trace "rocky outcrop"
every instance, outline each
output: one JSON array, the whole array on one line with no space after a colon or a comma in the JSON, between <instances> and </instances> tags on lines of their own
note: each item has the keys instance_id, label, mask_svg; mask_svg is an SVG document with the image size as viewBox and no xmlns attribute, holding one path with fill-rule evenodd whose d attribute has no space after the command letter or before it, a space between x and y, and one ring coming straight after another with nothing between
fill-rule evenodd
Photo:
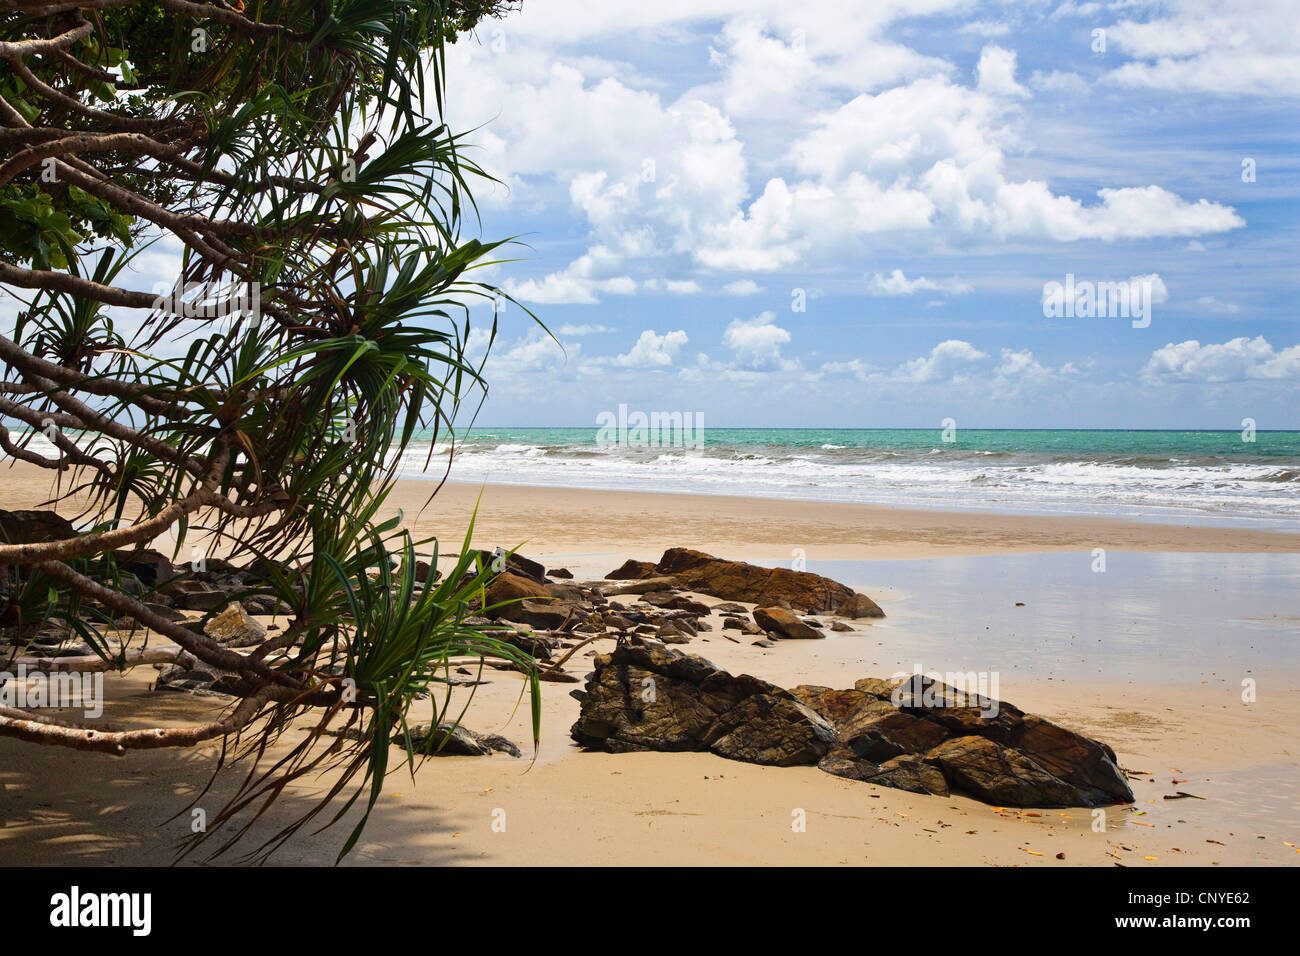
<instances>
[{"instance_id":1,"label":"rocky outcrop","mask_svg":"<svg viewBox=\"0 0 1300 956\"><path fill-rule=\"evenodd\" d=\"M607 655L599 655L583 690L573 692L581 703L580 716L570 733L581 746L609 751L709 751L733 759L775 766L813 765L837 776L915 792L942 795L958 792L999 805L1051 807L1092 806L1130 802L1134 797L1110 747L1001 702L967 697L952 688L918 679L907 684L867 677L845 691L806 684L787 691L749 675L734 676L702 658L634 638Z\"/></svg>"},{"instance_id":2,"label":"rocky outcrop","mask_svg":"<svg viewBox=\"0 0 1300 956\"><path fill-rule=\"evenodd\" d=\"M680 588L726 600L752 603L763 607L781 606L807 613L835 613L853 617L881 617L884 613L872 600L833 580L810 572L779 568L767 568L738 561L724 560L692 549L674 548L666 551L650 574L672 577Z\"/></svg>"},{"instance_id":3,"label":"rocky outcrop","mask_svg":"<svg viewBox=\"0 0 1300 956\"><path fill-rule=\"evenodd\" d=\"M570 733L581 746L615 752L643 750L711 751L723 756L767 765L788 766L815 763L828 752L834 739L833 727L790 693L767 682L745 675L733 676L700 657L649 644L628 644L595 658L596 668L583 690L573 692L582 702L581 715Z\"/></svg>"},{"instance_id":4,"label":"rocky outcrop","mask_svg":"<svg viewBox=\"0 0 1300 956\"><path fill-rule=\"evenodd\" d=\"M637 561L629 559L624 564L605 575L606 580L631 580L649 577L655 573L655 563L650 561Z\"/></svg>"}]
</instances>

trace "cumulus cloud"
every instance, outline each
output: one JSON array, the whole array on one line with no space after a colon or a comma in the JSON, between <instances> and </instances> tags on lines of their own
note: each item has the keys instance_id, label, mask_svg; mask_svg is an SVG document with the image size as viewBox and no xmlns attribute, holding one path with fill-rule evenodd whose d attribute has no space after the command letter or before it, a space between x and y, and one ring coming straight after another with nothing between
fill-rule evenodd
<instances>
[{"instance_id":1,"label":"cumulus cloud","mask_svg":"<svg viewBox=\"0 0 1300 956\"><path fill-rule=\"evenodd\" d=\"M1106 28L1108 41L1134 59L1108 74L1111 81L1127 87L1147 87L1171 91L1294 97L1300 92L1300 61L1296 9L1293 0L1240 0L1229 8L1213 0L1174 0L1159 7L1159 14L1140 21L1124 19Z\"/></svg>"},{"instance_id":2,"label":"cumulus cloud","mask_svg":"<svg viewBox=\"0 0 1300 956\"><path fill-rule=\"evenodd\" d=\"M746 279L728 283L723 286L723 292L728 295L741 297L753 295L762 291L762 288L752 280Z\"/></svg>"},{"instance_id":3,"label":"cumulus cloud","mask_svg":"<svg viewBox=\"0 0 1300 956\"><path fill-rule=\"evenodd\" d=\"M942 342L935 346L928 355L905 363L894 370L892 377L903 381L921 384L949 380L958 376L972 364L990 356L965 341L953 339Z\"/></svg>"},{"instance_id":4,"label":"cumulus cloud","mask_svg":"<svg viewBox=\"0 0 1300 956\"><path fill-rule=\"evenodd\" d=\"M883 38L907 13L895 4L864 5L846 18L831 0L792 7L772 0L658 5L651 11L613 15L558 0L543 17L527 10L511 21L509 56L495 55L472 43L449 49L449 71L473 76L473 83L451 83L450 115L458 127L485 125L475 137L481 164L508 184L510 192L492 199L545 209L562 194L589 231L591 266L580 259L558 272L518 284L517 295L537 303L595 303L605 296L657 289L632 278L647 263L661 275L669 266L759 272L852 261L866 244L897 236L925 236L933 241L1056 241L1196 236L1238 228L1244 221L1228 206L1171 192L1159 185L1106 184L1094 198L1056 194L1042 179L1015 180L1004 171L1008 154L1024 152L1021 106L1029 91L1016 79L1016 51L992 44L984 46L972 80L960 83L953 65ZM653 36L712 37L715 78L672 97L663 77L644 77L631 67L592 55L582 42L639 28ZM1034 87L1068 93L1082 82L1071 73L1034 76ZM927 15L961 7L960 0L927 0Z\"/></svg>"},{"instance_id":5,"label":"cumulus cloud","mask_svg":"<svg viewBox=\"0 0 1300 956\"><path fill-rule=\"evenodd\" d=\"M616 356L613 360L613 364L624 367L657 368L667 367L672 365L678 352L689 340L684 330L671 331L660 335L651 330L645 330L640 335L636 343L629 352Z\"/></svg>"},{"instance_id":6,"label":"cumulus cloud","mask_svg":"<svg viewBox=\"0 0 1300 956\"><path fill-rule=\"evenodd\" d=\"M747 369L758 370L777 368L782 364L781 346L791 340L791 333L775 324L776 314L769 310L749 319L735 319L730 322L723 335L723 345L734 352L736 366Z\"/></svg>"},{"instance_id":7,"label":"cumulus cloud","mask_svg":"<svg viewBox=\"0 0 1300 956\"><path fill-rule=\"evenodd\" d=\"M982 92L993 96L1028 97L1030 92L1015 80L1017 57L1015 52L995 45L989 45L984 48L976 68L977 88Z\"/></svg>"},{"instance_id":8,"label":"cumulus cloud","mask_svg":"<svg viewBox=\"0 0 1300 956\"><path fill-rule=\"evenodd\" d=\"M1153 383L1167 381L1217 383L1256 380L1287 380L1300 379L1300 344L1276 350L1262 335L1253 338L1237 337L1221 344L1209 343L1203 345L1197 340L1188 340L1177 344L1171 343L1153 352L1142 373L1143 379Z\"/></svg>"},{"instance_id":9,"label":"cumulus cloud","mask_svg":"<svg viewBox=\"0 0 1300 956\"><path fill-rule=\"evenodd\" d=\"M600 273L618 266L622 261L623 256L604 246L596 246L587 253L575 260L565 269L538 279L508 280L503 284L504 290L517 299L544 304L593 304L599 302L599 293L630 295L636 291L636 281L625 275L600 278Z\"/></svg>"},{"instance_id":10,"label":"cumulus cloud","mask_svg":"<svg viewBox=\"0 0 1300 956\"><path fill-rule=\"evenodd\" d=\"M868 291L871 295L894 296L902 296L911 295L919 291L936 291L954 295L961 295L973 291L973 287L955 275L950 279L932 280L922 276L909 280L901 269L894 269L887 278L878 273L869 280Z\"/></svg>"}]
</instances>

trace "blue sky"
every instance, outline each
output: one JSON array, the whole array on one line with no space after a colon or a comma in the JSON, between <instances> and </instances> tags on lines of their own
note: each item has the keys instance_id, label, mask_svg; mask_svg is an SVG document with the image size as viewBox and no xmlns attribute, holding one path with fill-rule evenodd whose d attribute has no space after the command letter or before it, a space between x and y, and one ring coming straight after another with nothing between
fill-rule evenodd
<instances>
[{"instance_id":1,"label":"blue sky","mask_svg":"<svg viewBox=\"0 0 1300 956\"><path fill-rule=\"evenodd\" d=\"M585 425L616 405L701 412L712 426L933 426L948 416L969 427L1225 427L1253 417L1261 428L1300 427L1300 253L1300 7L1291 0L1212 2L789 2L700 0L648 4L526 0L523 10L460 41L449 55L450 121L473 131L474 157L505 185L478 191L485 237L520 236L519 259L487 273L555 330L561 349L508 305L485 370L493 388L479 422L494 425ZM1045 319L1042 287L1069 274L1094 283L1148 277L1154 296L1150 326L1135 329L1127 317ZM1243 181L1243 160L1253 160L1254 182Z\"/></svg>"}]
</instances>

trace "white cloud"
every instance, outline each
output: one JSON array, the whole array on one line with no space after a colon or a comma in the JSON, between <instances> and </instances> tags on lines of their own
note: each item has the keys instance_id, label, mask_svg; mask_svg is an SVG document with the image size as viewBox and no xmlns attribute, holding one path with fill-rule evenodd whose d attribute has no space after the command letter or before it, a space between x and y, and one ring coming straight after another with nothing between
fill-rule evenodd
<instances>
[{"instance_id":1,"label":"white cloud","mask_svg":"<svg viewBox=\"0 0 1300 956\"><path fill-rule=\"evenodd\" d=\"M985 21L973 21L965 24L960 28L959 32L990 38L998 37L1007 35L1011 29L1009 24L1000 22L983 20Z\"/></svg>"},{"instance_id":2,"label":"white cloud","mask_svg":"<svg viewBox=\"0 0 1300 956\"><path fill-rule=\"evenodd\" d=\"M1029 91L1015 80L1017 56L1015 52L995 45L989 45L984 48L976 68L977 87L980 92L993 96L1016 97L1029 97Z\"/></svg>"},{"instance_id":3,"label":"white cloud","mask_svg":"<svg viewBox=\"0 0 1300 956\"><path fill-rule=\"evenodd\" d=\"M1223 301L1213 296L1205 296L1197 299L1194 304L1206 311L1223 314L1234 314L1239 312L1240 308L1236 305L1232 303Z\"/></svg>"},{"instance_id":4,"label":"white cloud","mask_svg":"<svg viewBox=\"0 0 1300 956\"><path fill-rule=\"evenodd\" d=\"M565 324L558 327L556 331L557 335L572 337L577 337L595 334L609 333L616 330L612 327L596 324Z\"/></svg>"},{"instance_id":5,"label":"white cloud","mask_svg":"<svg viewBox=\"0 0 1300 956\"><path fill-rule=\"evenodd\" d=\"M1072 96L1078 96L1085 95L1089 90L1089 84L1078 73L1072 72L1054 71L1047 73L1035 70L1031 75L1029 84L1032 88L1041 92L1056 93Z\"/></svg>"},{"instance_id":6,"label":"white cloud","mask_svg":"<svg viewBox=\"0 0 1300 956\"><path fill-rule=\"evenodd\" d=\"M1158 8L1169 15L1152 17L1143 21L1122 20L1106 28L1108 41L1135 59L1108 74L1110 80L1127 87L1148 87L1172 91L1293 97L1300 95L1300 23L1293 0L1239 0L1227 8L1216 0L1175 0Z\"/></svg>"},{"instance_id":7,"label":"white cloud","mask_svg":"<svg viewBox=\"0 0 1300 956\"><path fill-rule=\"evenodd\" d=\"M778 368L782 363L781 346L791 340L791 335L787 330L774 324L776 316L774 312L766 311L748 320L735 319L728 324L722 340L724 346L733 351L736 365L744 369L759 370Z\"/></svg>"},{"instance_id":8,"label":"white cloud","mask_svg":"<svg viewBox=\"0 0 1300 956\"><path fill-rule=\"evenodd\" d=\"M587 253L572 262L566 269L546 276L539 280L506 280L503 286L506 292L520 300L545 304L593 304L599 302L598 293L629 295L636 291L636 282L627 275L599 278L598 273L617 268L622 262L623 256L604 246L595 246Z\"/></svg>"},{"instance_id":9,"label":"white cloud","mask_svg":"<svg viewBox=\"0 0 1300 956\"><path fill-rule=\"evenodd\" d=\"M1060 19L1066 17L1082 17L1091 16L1101 10L1101 4L1096 2L1087 2L1080 4L1075 3L1074 0L1066 0L1053 11L1049 19Z\"/></svg>"},{"instance_id":10,"label":"white cloud","mask_svg":"<svg viewBox=\"0 0 1300 956\"><path fill-rule=\"evenodd\" d=\"M964 340L947 340L936 345L927 356L906 362L891 373L893 378L912 383L931 383L953 379L960 376L961 371L973 363L990 357Z\"/></svg>"},{"instance_id":11,"label":"white cloud","mask_svg":"<svg viewBox=\"0 0 1300 956\"><path fill-rule=\"evenodd\" d=\"M763 290L757 283L752 280L745 279L729 283L723 286L723 292L728 295L735 296L748 296L756 294Z\"/></svg>"},{"instance_id":12,"label":"white cloud","mask_svg":"<svg viewBox=\"0 0 1300 956\"><path fill-rule=\"evenodd\" d=\"M1300 344L1276 351L1261 335L1252 338L1238 337L1224 343L1201 345L1198 340L1189 340L1177 344L1171 343L1153 352L1142 373L1143 378L1149 382L1172 381L1214 383L1254 380L1281 380L1300 379Z\"/></svg>"},{"instance_id":13,"label":"white cloud","mask_svg":"<svg viewBox=\"0 0 1300 956\"><path fill-rule=\"evenodd\" d=\"M909 280L901 269L894 269L887 278L878 273L873 276L868 285L868 292L873 295L900 296L911 295L919 291L938 291L953 295L961 295L973 291L973 287L956 276L946 280L932 280L922 276Z\"/></svg>"},{"instance_id":14,"label":"white cloud","mask_svg":"<svg viewBox=\"0 0 1300 956\"><path fill-rule=\"evenodd\" d=\"M636 343L629 352L615 357L612 362L618 366L648 368L660 368L672 365L678 352L689 340L687 334L682 330L671 331L660 335L651 330L645 330L640 335Z\"/></svg>"}]
</instances>

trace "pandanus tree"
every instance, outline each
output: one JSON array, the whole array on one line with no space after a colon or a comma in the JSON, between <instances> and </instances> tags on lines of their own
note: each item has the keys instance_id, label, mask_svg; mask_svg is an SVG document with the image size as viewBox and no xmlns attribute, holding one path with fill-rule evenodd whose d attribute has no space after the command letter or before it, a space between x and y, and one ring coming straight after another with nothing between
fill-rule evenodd
<instances>
[{"instance_id":1,"label":"pandanus tree","mask_svg":"<svg viewBox=\"0 0 1300 956\"><path fill-rule=\"evenodd\" d=\"M0 543L12 646L5 659L28 667L118 671L148 663L200 664L222 674L235 700L190 726L120 730L0 706L0 736L114 754L221 740L221 763L252 760L254 768L194 842L223 852L247 832L248 820L303 774L329 770L335 783L325 799L251 851L267 854L313 818L331 822L359 803L364 812L342 848L352 848L390 770L390 738L404 739L407 762L420 756L405 729L413 701L432 693L435 719L446 711L449 661L498 657L526 672L537 736L537 680L528 654L464 623L494 571L465 546L443 576L416 571L436 542L414 542L385 502L407 443L449 437L486 389L481 364L467 358L471 298L501 295L472 271L495 261L499 245L465 237L475 213L469 183L484 175L443 120L443 45L509 5L496 0L0 0L0 283L11 307L0 340L0 444L6 456L52 472L53 504L76 531ZM132 555L166 542L183 570L198 534L229 561L262 568L255 591L290 609L284 629L253 648L231 649L205 635L202 622L169 619L150 596L158 582L130 573ZM22 644L33 625L57 620L95 649L94 657L43 659ZM304 741L266 757L290 721L306 722Z\"/></svg>"}]
</instances>

